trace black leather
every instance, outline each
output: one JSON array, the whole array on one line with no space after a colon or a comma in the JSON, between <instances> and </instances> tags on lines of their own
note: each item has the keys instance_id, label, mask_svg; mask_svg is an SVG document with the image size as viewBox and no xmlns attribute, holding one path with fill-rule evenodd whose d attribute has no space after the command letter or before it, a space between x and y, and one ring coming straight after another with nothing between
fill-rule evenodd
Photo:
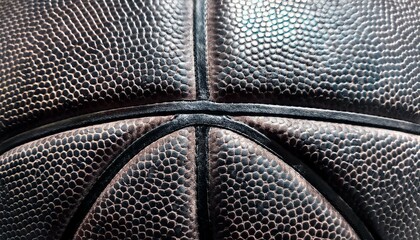
<instances>
[{"instance_id":1,"label":"black leather","mask_svg":"<svg viewBox=\"0 0 420 240\"><path fill-rule=\"evenodd\" d=\"M38 1L16 1L0 0L0 239L384 239L420 239L420 233L420 63L420 5L419 1L339 0L334 1L224 0L190 0L160 1L108 0L92 1L70 0Z\"/></svg>"}]
</instances>

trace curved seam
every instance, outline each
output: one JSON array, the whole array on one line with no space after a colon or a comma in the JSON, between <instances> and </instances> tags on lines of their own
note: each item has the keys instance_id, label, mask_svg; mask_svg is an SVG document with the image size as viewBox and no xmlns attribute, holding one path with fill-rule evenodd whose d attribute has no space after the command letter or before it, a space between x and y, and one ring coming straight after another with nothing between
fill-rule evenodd
<instances>
[{"instance_id":1,"label":"curved seam","mask_svg":"<svg viewBox=\"0 0 420 240\"><path fill-rule=\"evenodd\" d=\"M235 121L223 116L214 116L201 114L195 115L178 115L175 119L152 130L132 143L132 144L110 163L104 172L93 185L93 186L82 202L69 222L68 226L65 230L62 239L68 239L74 235L85 217L100 195L118 172L137 154L147 146L157 140L171 133L184 128L192 126L211 126L230 130L252 140L282 159L284 163L290 166L296 171L310 184L325 197L328 201L343 217L355 231L361 239L372 239L379 238L373 229L363 221L359 217L349 205L341 198L337 192L332 189L317 173L282 146L278 144L259 131L243 123ZM375 233L375 238L371 234Z\"/></svg>"},{"instance_id":2,"label":"curved seam","mask_svg":"<svg viewBox=\"0 0 420 240\"><path fill-rule=\"evenodd\" d=\"M139 106L108 110L82 115L54 122L17 134L13 136L0 138L0 154L14 147L26 142L59 132L81 127L112 121L138 117L144 117L170 115L177 114L205 114L238 116L242 115L253 116L263 116L284 117L308 120L324 121L349 124L361 126L373 127L415 134L420 134L420 124L394 119L370 115L332 110L309 108L286 106L276 106L256 104L239 104L215 103L207 101L196 101L192 102L174 102L162 104Z\"/></svg>"},{"instance_id":3,"label":"curved seam","mask_svg":"<svg viewBox=\"0 0 420 240\"><path fill-rule=\"evenodd\" d=\"M115 158L114 158L92 186L87 194L83 199L75 212L69 221L66 228L63 233L61 239L73 239L80 225L101 194L120 170L136 155L145 148L159 139L182 128L175 127L172 120L159 126L153 129L137 139Z\"/></svg>"}]
</instances>

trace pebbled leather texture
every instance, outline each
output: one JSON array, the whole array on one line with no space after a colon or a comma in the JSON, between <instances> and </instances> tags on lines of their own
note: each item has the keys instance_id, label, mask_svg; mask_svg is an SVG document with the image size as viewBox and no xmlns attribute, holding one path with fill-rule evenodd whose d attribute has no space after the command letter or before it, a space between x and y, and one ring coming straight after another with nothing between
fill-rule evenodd
<instances>
[{"instance_id":1,"label":"pebbled leather texture","mask_svg":"<svg viewBox=\"0 0 420 240\"><path fill-rule=\"evenodd\" d=\"M0 0L0 239L217 239L341 239L420 240L420 33L420 1L414 0L52 0Z\"/></svg>"},{"instance_id":2,"label":"pebbled leather texture","mask_svg":"<svg viewBox=\"0 0 420 240\"><path fill-rule=\"evenodd\" d=\"M390 117L420 123L420 30L420 6L417 1L380 1L360 0L314 1L310 0L300 1L259 0L253 1L220 0L209 1L208 20L208 45L209 83L211 99L218 102L236 102L263 103L334 109Z\"/></svg>"},{"instance_id":3,"label":"pebbled leather texture","mask_svg":"<svg viewBox=\"0 0 420 240\"><path fill-rule=\"evenodd\" d=\"M197 229L195 199L196 181L195 177L194 128L187 128L171 134L151 144L137 155L118 173L95 203L78 230L75 239L196 239L198 235Z\"/></svg>"},{"instance_id":4,"label":"pebbled leather texture","mask_svg":"<svg viewBox=\"0 0 420 240\"><path fill-rule=\"evenodd\" d=\"M280 159L262 148L252 141L230 131L213 128L210 132L209 140L210 154L209 160L210 186L210 208L215 210L211 212L216 239L352 239L359 239L353 230L337 211L309 184L295 171Z\"/></svg>"},{"instance_id":5,"label":"pebbled leather texture","mask_svg":"<svg viewBox=\"0 0 420 240\"><path fill-rule=\"evenodd\" d=\"M77 129L49 136L23 145L6 152L0 156L0 239L59 239L81 201L91 189L92 186L108 165L112 161L128 146L135 140L152 129L171 119L171 117L158 117L119 121Z\"/></svg>"},{"instance_id":6,"label":"pebbled leather texture","mask_svg":"<svg viewBox=\"0 0 420 240\"><path fill-rule=\"evenodd\" d=\"M316 169L356 212L385 239L420 239L420 207L418 201L420 197L420 137L418 136L379 129L314 121L282 118L262 117L237 117L237 119L272 136L281 144L286 146L304 160L307 164Z\"/></svg>"},{"instance_id":7,"label":"pebbled leather texture","mask_svg":"<svg viewBox=\"0 0 420 240\"><path fill-rule=\"evenodd\" d=\"M2 0L0 4L0 81L0 134L42 122L48 122L95 111L126 106L175 100L195 99L195 86L193 62L192 33L192 1L185 0L169 1L109 1L105 0L93 1L10 1Z\"/></svg>"}]
</instances>

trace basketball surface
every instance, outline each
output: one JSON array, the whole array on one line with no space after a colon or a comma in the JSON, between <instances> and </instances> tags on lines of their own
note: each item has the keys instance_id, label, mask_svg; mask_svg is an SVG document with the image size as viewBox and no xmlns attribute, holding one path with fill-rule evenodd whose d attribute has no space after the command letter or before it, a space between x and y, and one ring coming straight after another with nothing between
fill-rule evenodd
<instances>
[{"instance_id":1,"label":"basketball surface","mask_svg":"<svg viewBox=\"0 0 420 240\"><path fill-rule=\"evenodd\" d=\"M144 0L104 0L92 1L70 0L45 1L25 0L0 0L0 239L344 239L419 240L420 233L420 2L412 0L318 0Z\"/></svg>"}]
</instances>

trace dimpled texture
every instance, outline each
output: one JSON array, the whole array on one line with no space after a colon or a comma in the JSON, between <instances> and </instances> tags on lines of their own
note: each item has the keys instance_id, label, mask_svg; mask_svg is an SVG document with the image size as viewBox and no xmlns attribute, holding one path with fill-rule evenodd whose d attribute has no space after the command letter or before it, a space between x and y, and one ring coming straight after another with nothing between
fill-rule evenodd
<instances>
[{"instance_id":1,"label":"dimpled texture","mask_svg":"<svg viewBox=\"0 0 420 240\"><path fill-rule=\"evenodd\" d=\"M0 2L0 80L0 133L49 122L84 113L124 106L195 98L192 39L192 0L161 1L154 0L136 1L132 0L68 1L36 1L32 0L4 1Z\"/></svg>"},{"instance_id":2,"label":"dimpled texture","mask_svg":"<svg viewBox=\"0 0 420 240\"><path fill-rule=\"evenodd\" d=\"M69 131L50 136L22 145L7 152L0 156L0 239L59 239L69 220L86 194L103 171L112 160L136 139L157 126L171 119L171 117L156 117L121 121L92 126Z\"/></svg>"},{"instance_id":3,"label":"dimpled texture","mask_svg":"<svg viewBox=\"0 0 420 240\"><path fill-rule=\"evenodd\" d=\"M420 1L337 0L333 1L297 0L286 1L270 0L209 0L208 15L208 58L211 99L220 102L239 102L264 103L332 109L377 115L420 123Z\"/></svg>"},{"instance_id":4,"label":"dimpled texture","mask_svg":"<svg viewBox=\"0 0 420 240\"><path fill-rule=\"evenodd\" d=\"M420 136L379 129L341 124L315 121L281 118L259 117L237 117L236 119L244 122L268 134L302 158L309 165L320 172L322 177L338 192L365 222L373 228L382 239L410 239L415 240L420 238L420 160Z\"/></svg>"},{"instance_id":5,"label":"dimpled texture","mask_svg":"<svg viewBox=\"0 0 420 240\"><path fill-rule=\"evenodd\" d=\"M211 129L209 138L210 154L210 189L211 195L210 200L211 212L217 239L359 239L353 230L337 211L306 180L280 159L262 148L253 142L227 130Z\"/></svg>"},{"instance_id":6,"label":"dimpled texture","mask_svg":"<svg viewBox=\"0 0 420 240\"><path fill-rule=\"evenodd\" d=\"M132 159L114 178L94 205L79 228L74 239L197 239L196 225L195 186L195 156L194 152L195 144L194 128L187 128L171 134L160 139L147 147Z\"/></svg>"}]
</instances>

